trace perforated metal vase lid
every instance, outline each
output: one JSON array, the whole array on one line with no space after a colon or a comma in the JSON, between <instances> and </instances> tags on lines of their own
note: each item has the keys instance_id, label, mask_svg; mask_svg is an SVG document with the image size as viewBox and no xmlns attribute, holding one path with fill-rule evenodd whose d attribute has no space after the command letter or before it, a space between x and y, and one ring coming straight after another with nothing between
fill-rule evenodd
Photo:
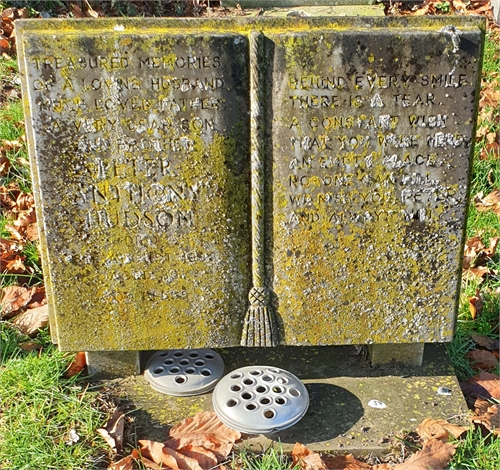
<instances>
[{"instance_id":1,"label":"perforated metal vase lid","mask_svg":"<svg viewBox=\"0 0 500 470\"><path fill-rule=\"evenodd\" d=\"M144 375L146 379L154 389L162 393L175 396L187 396L203 394L213 389L224 373L224 363L220 355L210 349L176 349L156 352L147 363Z\"/></svg>"},{"instance_id":2,"label":"perforated metal vase lid","mask_svg":"<svg viewBox=\"0 0 500 470\"><path fill-rule=\"evenodd\" d=\"M213 393L213 409L223 423L236 430L249 434L265 434L285 429L297 423L307 411L309 403L309 397L306 387L296 376L284 370L269 366L249 366L235 370L221 379Z\"/></svg>"}]
</instances>

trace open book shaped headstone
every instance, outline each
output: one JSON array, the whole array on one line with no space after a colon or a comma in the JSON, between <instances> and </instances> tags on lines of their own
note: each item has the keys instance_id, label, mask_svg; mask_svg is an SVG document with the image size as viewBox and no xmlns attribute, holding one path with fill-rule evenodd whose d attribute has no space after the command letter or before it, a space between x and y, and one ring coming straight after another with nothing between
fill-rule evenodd
<instances>
[{"instance_id":1,"label":"open book shaped headstone","mask_svg":"<svg viewBox=\"0 0 500 470\"><path fill-rule=\"evenodd\" d=\"M129 350L201 347L441 342L451 340L457 303L484 27L480 18L315 18L196 20L166 19L135 19L19 21L16 25L34 189L54 339L63 350Z\"/></svg>"}]
</instances>

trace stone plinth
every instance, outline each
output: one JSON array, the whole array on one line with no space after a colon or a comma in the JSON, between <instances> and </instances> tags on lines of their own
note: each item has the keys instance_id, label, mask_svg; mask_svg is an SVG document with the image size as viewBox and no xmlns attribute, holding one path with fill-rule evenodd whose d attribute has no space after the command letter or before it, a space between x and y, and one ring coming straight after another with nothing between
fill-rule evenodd
<instances>
[{"instance_id":1,"label":"stone plinth","mask_svg":"<svg viewBox=\"0 0 500 470\"><path fill-rule=\"evenodd\" d=\"M467 407L443 345L427 345L422 367L400 366L393 364L371 367L367 359L357 355L354 347L279 347L274 349L252 348L230 348L218 351L226 363L226 374L237 368L249 365L267 365L288 370L300 378L306 385L310 398L309 410L302 420L290 428L271 435L244 436L242 447L246 445L258 451L266 448L273 443L279 443L286 452L290 452L297 441L316 451L352 452L357 455L380 454L388 452L392 445L391 438L413 430L426 418L447 419L456 424L465 424ZM134 414L140 438L165 441L169 428L178 422L201 411L212 410L212 395L208 394L192 397L173 397L161 394L152 389L143 377L130 377L119 382L124 394L139 410ZM368 403L372 400L377 400L385 404L385 408L372 408ZM448 389L446 395L437 393L440 387Z\"/></svg>"}]
</instances>

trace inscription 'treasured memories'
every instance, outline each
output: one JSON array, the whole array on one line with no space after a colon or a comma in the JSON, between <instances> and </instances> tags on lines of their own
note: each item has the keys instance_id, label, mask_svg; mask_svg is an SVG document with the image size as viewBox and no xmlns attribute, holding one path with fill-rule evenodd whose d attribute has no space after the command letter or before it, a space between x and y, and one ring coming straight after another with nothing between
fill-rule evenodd
<instances>
[{"instance_id":1,"label":"inscription 'treasured memories'","mask_svg":"<svg viewBox=\"0 0 500 470\"><path fill-rule=\"evenodd\" d=\"M169 34L166 40L157 35L91 34L78 38L64 33L43 37L26 33L24 41L24 64L29 72L26 86L31 105L37 183L45 235L50 281L54 287L52 301L59 333L57 340L64 349L139 349L232 344L239 341L242 319L232 312L245 310L250 274L249 238L248 85L248 40L241 35L207 36L194 32L188 35ZM86 337L73 333L69 330L85 330Z\"/></svg>"},{"instance_id":2,"label":"inscription 'treasured memories'","mask_svg":"<svg viewBox=\"0 0 500 470\"><path fill-rule=\"evenodd\" d=\"M480 20L471 18L437 19L433 26L421 27L418 19L261 18L211 22L178 20L104 20L91 26L82 21L17 22L28 137L54 338L64 350L127 350L239 346L252 285L252 199L259 191L251 177L251 139L263 138L263 224L264 292L269 292L280 344L311 345L450 341L454 323L483 32ZM257 63L265 78L252 79L262 103L250 105L250 69ZM262 31L264 48L251 58L249 36L253 30ZM250 126L254 109L262 110L263 125Z\"/></svg>"}]
</instances>

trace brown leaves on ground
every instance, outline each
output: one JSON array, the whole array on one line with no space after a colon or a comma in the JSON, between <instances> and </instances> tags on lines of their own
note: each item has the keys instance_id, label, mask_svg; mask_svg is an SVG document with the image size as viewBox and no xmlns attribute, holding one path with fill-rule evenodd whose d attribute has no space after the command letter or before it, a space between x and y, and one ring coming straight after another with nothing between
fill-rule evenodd
<instances>
[{"instance_id":1,"label":"brown leaves on ground","mask_svg":"<svg viewBox=\"0 0 500 470\"><path fill-rule=\"evenodd\" d=\"M481 108L490 108L494 109L500 101L500 91L497 87L496 80L491 82L486 82L482 84L482 88L480 97L479 106Z\"/></svg>"},{"instance_id":2,"label":"brown leaves on ground","mask_svg":"<svg viewBox=\"0 0 500 470\"><path fill-rule=\"evenodd\" d=\"M5 8L0 14L0 56L5 54L9 56L15 55L15 45L14 22L17 19L24 18L28 18L28 12L26 8Z\"/></svg>"},{"instance_id":3,"label":"brown leaves on ground","mask_svg":"<svg viewBox=\"0 0 500 470\"><path fill-rule=\"evenodd\" d=\"M124 413L120 411L116 410L111 416L106 424L104 428L97 429L97 431L103 438L113 451L117 455L121 456L123 452L123 446L124 424Z\"/></svg>"},{"instance_id":4,"label":"brown leaves on ground","mask_svg":"<svg viewBox=\"0 0 500 470\"><path fill-rule=\"evenodd\" d=\"M299 464L302 470L328 470L326 464L318 453L313 452L303 445L297 442L294 447L292 451L292 457L294 466Z\"/></svg>"},{"instance_id":5,"label":"brown leaves on ground","mask_svg":"<svg viewBox=\"0 0 500 470\"><path fill-rule=\"evenodd\" d=\"M172 428L169 433L170 439L163 443L147 440L139 440L140 448L134 451L132 455L110 465L108 470L131 470L134 464L134 460L138 460L151 469L167 468L175 470L207 470L221 463L231 452L234 442L241 438L241 434L223 424L214 412L209 411L200 413L183 421Z\"/></svg>"},{"instance_id":6,"label":"brown leaves on ground","mask_svg":"<svg viewBox=\"0 0 500 470\"><path fill-rule=\"evenodd\" d=\"M0 153L0 177L7 175L9 171L10 167L10 159Z\"/></svg>"},{"instance_id":7,"label":"brown leaves on ground","mask_svg":"<svg viewBox=\"0 0 500 470\"><path fill-rule=\"evenodd\" d=\"M16 312L24 307L26 307L32 298L35 288L29 288L18 286L10 286L1 289L0 294L0 315L3 317Z\"/></svg>"},{"instance_id":8,"label":"brown leaves on ground","mask_svg":"<svg viewBox=\"0 0 500 470\"><path fill-rule=\"evenodd\" d=\"M141 462L146 468L154 470L164 468L175 470L208 470L221 464L231 452L234 442L241 437L240 433L224 425L213 412L203 412L181 422L170 430L170 439L163 443L147 440L139 440L139 448L133 450L130 455L110 465L107 470L133 470L135 462ZM447 442L450 437L458 438L467 431L465 427L454 425L444 420L425 419L416 429L423 440L422 449L414 454L405 461L394 466L387 464L373 466L360 461L351 455L337 456L323 456L310 450L302 444L296 443L292 452L293 464L299 466L303 470L442 470L447 466L455 451L455 447ZM123 414L116 411L106 426L98 431L113 449L118 452L117 438L121 442L123 435ZM495 426L498 411L496 407L488 406L482 409L484 415L476 418L489 425Z\"/></svg>"},{"instance_id":9,"label":"brown leaves on ground","mask_svg":"<svg viewBox=\"0 0 500 470\"><path fill-rule=\"evenodd\" d=\"M494 28L494 23L491 2L488 0L467 1L459 0L449 0L447 5L441 0L426 0L419 8L415 9L411 8L407 8L398 12L400 14L415 16L435 15L446 14L458 14L462 15L466 14L473 15L482 15L486 16Z\"/></svg>"},{"instance_id":10,"label":"brown leaves on ground","mask_svg":"<svg viewBox=\"0 0 500 470\"><path fill-rule=\"evenodd\" d=\"M438 420L430 418L426 418L416 429L417 433L425 440L432 439L438 439L447 443L449 438L457 438L459 437L468 430L468 428L452 424L445 420L441 419Z\"/></svg>"},{"instance_id":11,"label":"brown leaves on ground","mask_svg":"<svg viewBox=\"0 0 500 470\"><path fill-rule=\"evenodd\" d=\"M24 245L19 243L15 240L12 240L0 238L0 274L20 274L26 272L26 266L24 265L25 257L22 253Z\"/></svg>"},{"instance_id":12,"label":"brown leaves on ground","mask_svg":"<svg viewBox=\"0 0 500 470\"><path fill-rule=\"evenodd\" d=\"M14 221L10 224L6 224L5 229L10 232L11 236L18 241L24 243L28 241L33 241L38 239L38 235L36 223L36 214L34 204L34 198L32 194L24 193L14 182L6 186L0 186L0 205L6 218Z\"/></svg>"},{"instance_id":13,"label":"brown leaves on ground","mask_svg":"<svg viewBox=\"0 0 500 470\"><path fill-rule=\"evenodd\" d=\"M64 375L68 378L72 377L80 373L87 365L86 356L85 352L78 352L72 361L69 365ZM109 420L105 430L110 423ZM110 422L112 419L110 417ZM112 448L111 444L110 445Z\"/></svg>"},{"instance_id":14,"label":"brown leaves on ground","mask_svg":"<svg viewBox=\"0 0 500 470\"><path fill-rule=\"evenodd\" d=\"M424 445L422 449L414 454L402 464L398 464L393 467L394 470L441 470L445 469L455 452L455 446L438 439L430 439L424 443Z\"/></svg>"},{"instance_id":15,"label":"brown leaves on ground","mask_svg":"<svg viewBox=\"0 0 500 470\"><path fill-rule=\"evenodd\" d=\"M469 308L471 315L472 319L474 319L479 316L480 316L482 312L483 302L480 291L481 290L477 289L475 295L469 298Z\"/></svg>"},{"instance_id":16,"label":"brown leaves on ground","mask_svg":"<svg viewBox=\"0 0 500 470\"><path fill-rule=\"evenodd\" d=\"M484 348L490 351L498 352L498 351L500 347L500 343L498 339L494 339L487 336L476 334L474 333L470 335L474 342L476 342L479 346Z\"/></svg>"},{"instance_id":17,"label":"brown leaves on ground","mask_svg":"<svg viewBox=\"0 0 500 470\"><path fill-rule=\"evenodd\" d=\"M329 470L339 469L346 470L370 470L378 466L373 467L366 463L362 462L357 459L351 454L346 455L334 456L328 456L330 455L323 456L323 461L326 465ZM391 468L390 466L387 467Z\"/></svg>"},{"instance_id":18,"label":"brown leaves on ground","mask_svg":"<svg viewBox=\"0 0 500 470\"><path fill-rule=\"evenodd\" d=\"M478 399L475 404L476 412L476 416L472 417L472 422L478 424L482 425L490 431L494 433L495 435L500 436L500 405L491 403L483 399Z\"/></svg>"},{"instance_id":19,"label":"brown leaves on ground","mask_svg":"<svg viewBox=\"0 0 500 470\"><path fill-rule=\"evenodd\" d=\"M70 7L73 14L76 18L97 18L105 16L102 9L96 7L96 10L94 10L87 0L82 1L84 2L78 2L82 5L80 6L75 3L70 3Z\"/></svg>"},{"instance_id":20,"label":"brown leaves on ground","mask_svg":"<svg viewBox=\"0 0 500 470\"><path fill-rule=\"evenodd\" d=\"M13 324L16 325L21 332L22 333L29 336L33 336L37 334L39 330L47 325L49 320L48 305L42 305L44 306L29 309L19 315L13 320Z\"/></svg>"},{"instance_id":21,"label":"brown leaves on ground","mask_svg":"<svg viewBox=\"0 0 500 470\"><path fill-rule=\"evenodd\" d=\"M481 150L480 155L480 160L493 159L498 159L500 155L500 132L497 130L500 119L497 111L500 101L500 72L490 72L488 78L489 82L483 80L481 89L478 116L478 127L476 133L476 142L485 144Z\"/></svg>"},{"instance_id":22,"label":"brown leaves on ground","mask_svg":"<svg viewBox=\"0 0 500 470\"><path fill-rule=\"evenodd\" d=\"M46 303L45 291L44 287L32 287L10 286L0 289L0 317L8 316L11 317L30 309L33 309L44 306Z\"/></svg>"},{"instance_id":23,"label":"brown leaves on ground","mask_svg":"<svg viewBox=\"0 0 500 470\"><path fill-rule=\"evenodd\" d=\"M487 400L492 398L499 400L500 398L500 378L498 375L488 372L481 372L481 373L460 384L464 394L470 397L475 397L485 399Z\"/></svg>"},{"instance_id":24,"label":"brown leaves on ground","mask_svg":"<svg viewBox=\"0 0 500 470\"><path fill-rule=\"evenodd\" d=\"M477 194L474 198L474 202L476 209L481 212L493 211L496 215L500 216L500 189L495 189L488 194L489 195L484 196L482 192Z\"/></svg>"},{"instance_id":25,"label":"brown leaves on ground","mask_svg":"<svg viewBox=\"0 0 500 470\"><path fill-rule=\"evenodd\" d=\"M481 370L486 371L497 368L499 364L498 358L493 352L485 350L475 349L467 352L466 357L470 361L472 369L479 371Z\"/></svg>"},{"instance_id":26,"label":"brown leaves on ground","mask_svg":"<svg viewBox=\"0 0 500 470\"><path fill-rule=\"evenodd\" d=\"M11 239L0 238L0 274L26 274L30 275L35 273L35 267L25 264L26 258L23 253L26 244L38 240L38 228L33 195L24 193L16 184L12 183L7 186L0 186L0 208L7 220L12 222L5 224L5 229L10 233Z\"/></svg>"},{"instance_id":27,"label":"brown leaves on ground","mask_svg":"<svg viewBox=\"0 0 500 470\"><path fill-rule=\"evenodd\" d=\"M492 272L487 265L495 254L499 241L500 237L491 237L488 248L482 242L481 236L476 236L467 240L464 248L463 269L463 274L465 278L472 278L481 279ZM477 311L476 299L472 302Z\"/></svg>"},{"instance_id":28,"label":"brown leaves on ground","mask_svg":"<svg viewBox=\"0 0 500 470\"><path fill-rule=\"evenodd\" d=\"M241 434L225 425L221 422L215 413L211 412L198 413L195 417L186 419L172 428L169 432L171 439L165 443L169 448L176 449L184 448L188 446L197 447L203 447L212 451L222 459L226 457L230 452L235 441L241 438Z\"/></svg>"},{"instance_id":29,"label":"brown leaves on ground","mask_svg":"<svg viewBox=\"0 0 500 470\"><path fill-rule=\"evenodd\" d=\"M39 329L45 327L48 321L48 310L44 287L32 287L11 286L0 289L0 318L6 317L9 318L15 317L12 323L24 334L31 336L35 335Z\"/></svg>"},{"instance_id":30,"label":"brown leaves on ground","mask_svg":"<svg viewBox=\"0 0 500 470\"><path fill-rule=\"evenodd\" d=\"M302 470L430 470L428 469L439 470L445 469L455 452L455 446L447 443L448 436L458 436L464 433L467 429L462 427L453 425L443 420L437 420L427 419L416 429L425 440L422 449L411 456L404 462L393 466L386 463L372 466L357 459L352 454L341 456L326 456L322 458L319 454L311 451L301 444L296 443L292 452L293 464L299 464ZM432 435L438 435L441 437L427 437Z\"/></svg>"}]
</instances>

